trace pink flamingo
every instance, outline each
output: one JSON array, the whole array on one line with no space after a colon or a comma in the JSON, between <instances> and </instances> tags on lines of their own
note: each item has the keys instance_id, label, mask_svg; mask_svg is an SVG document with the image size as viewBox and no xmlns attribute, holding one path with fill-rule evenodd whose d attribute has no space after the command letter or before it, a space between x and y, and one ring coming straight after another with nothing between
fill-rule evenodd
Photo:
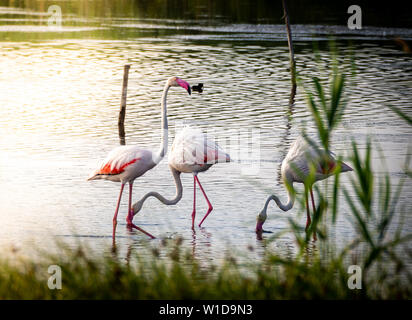
<instances>
[{"instance_id":1,"label":"pink flamingo","mask_svg":"<svg viewBox=\"0 0 412 320\"><path fill-rule=\"evenodd\" d=\"M303 183L305 187L306 206L307 212L306 231L311 222L308 199L308 189L310 192L313 210L316 211L312 188L312 184L307 184L306 179L310 174L312 165L316 170L314 177L315 181L323 180L334 174L338 164L340 164L341 172L354 171L349 165L335 159L332 154L320 149L316 149L308 144L306 140L300 136L292 145L281 165L281 175L288 194L288 200L286 204L282 204L279 198L275 195L270 195L267 199L264 207L257 217L256 232L258 233L263 231L262 227L267 217L267 208L270 201L274 200L280 209L284 211L288 211L293 207L295 199L295 193L293 186L293 182Z\"/></svg>"},{"instance_id":2,"label":"pink flamingo","mask_svg":"<svg viewBox=\"0 0 412 320\"><path fill-rule=\"evenodd\" d=\"M134 214L137 214L141 209L145 201L150 197L155 197L164 204L169 205L174 205L178 203L182 197L183 190L180 175L182 173L192 173L194 180L194 193L192 219L192 229L194 229L194 224L196 212L196 184L197 182L208 204L208 211L199 224L199 228L213 209L211 204L197 176L199 172L207 171L213 165L219 162L230 162L230 156L226 153L216 144L214 140L208 138L200 129L187 126L180 132L176 136L172 145L169 157L169 167L175 180L176 188L176 194L174 198L170 200L165 198L157 192L149 192L140 200L133 205Z\"/></svg>"},{"instance_id":3,"label":"pink flamingo","mask_svg":"<svg viewBox=\"0 0 412 320\"><path fill-rule=\"evenodd\" d=\"M138 146L120 146L112 150L97 169L90 174L88 180L104 179L116 182L121 182L121 187L113 220L113 241L115 238L115 233L117 222L117 217L122 194L125 184L129 182L129 201L128 214L126 219L127 225L141 231L153 239L153 236L132 223L133 217L133 212L131 208L133 183L135 179L141 176L146 172L156 166L163 158L167 152L168 142L167 102L167 95L170 88L180 86L187 90L190 96L191 92L190 85L185 81L177 77L172 77L166 81L163 92L161 104L161 126L162 128L161 143L159 150L155 153L149 150L139 148Z\"/></svg>"}]
</instances>

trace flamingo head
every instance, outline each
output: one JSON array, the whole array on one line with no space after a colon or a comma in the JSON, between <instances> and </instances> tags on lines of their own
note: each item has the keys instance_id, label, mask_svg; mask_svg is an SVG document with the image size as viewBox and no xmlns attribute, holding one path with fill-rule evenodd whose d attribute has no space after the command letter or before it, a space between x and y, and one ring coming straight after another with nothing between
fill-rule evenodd
<instances>
[{"instance_id":1,"label":"flamingo head","mask_svg":"<svg viewBox=\"0 0 412 320\"><path fill-rule=\"evenodd\" d=\"M263 232L263 225L266 220L267 216L267 215L265 211L266 210L262 210L257 217L256 232L256 233L260 233Z\"/></svg>"},{"instance_id":2,"label":"flamingo head","mask_svg":"<svg viewBox=\"0 0 412 320\"><path fill-rule=\"evenodd\" d=\"M191 92L191 88L188 82L185 81L177 77L172 77L168 80L167 84L171 87L175 87L180 86L186 90L189 94L190 96Z\"/></svg>"}]
</instances>

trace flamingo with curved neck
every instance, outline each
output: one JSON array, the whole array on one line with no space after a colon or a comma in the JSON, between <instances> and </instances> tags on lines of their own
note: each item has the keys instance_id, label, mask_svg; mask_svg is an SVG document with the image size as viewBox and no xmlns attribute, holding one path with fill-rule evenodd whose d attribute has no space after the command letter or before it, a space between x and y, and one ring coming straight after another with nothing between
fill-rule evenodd
<instances>
[{"instance_id":1,"label":"flamingo with curved neck","mask_svg":"<svg viewBox=\"0 0 412 320\"><path fill-rule=\"evenodd\" d=\"M311 223L308 199L308 191L310 191L313 211L316 211L312 188L313 183L317 181L323 180L333 175L338 164L340 165L340 172L354 171L351 167L343 162L335 159L332 154L323 150L316 149L308 144L304 138L300 136L292 145L281 165L281 175L288 194L288 200L284 205L276 195L270 195L266 201L264 207L257 217L256 232L258 233L263 231L263 225L267 217L267 210L269 203L273 200L282 211L289 211L293 207L295 199L295 192L293 186L293 182L303 183L305 187L306 206L307 212L306 231ZM314 182L310 184L307 182L307 178L311 172L312 165L316 169Z\"/></svg>"},{"instance_id":2,"label":"flamingo with curved neck","mask_svg":"<svg viewBox=\"0 0 412 320\"><path fill-rule=\"evenodd\" d=\"M175 205L181 200L183 191L180 175L182 173L192 173L194 178L194 196L192 218L192 230L194 227L194 223L196 211L196 183L198 184L208 204L208 210L198 226L200 227L213 208L197 176L199 172L207 171L213 165L219 162L230 162L230 156L221 149L213 140L208 138L200 129L187 126L180 132L175 137L169 156L169 167L175 180L176 188L176 193L174 198L170 200L165 198L157 192L150 192L145 195L137 202L133 206L134 216L140 211L145 201L150 197L154 197L166 205Z\"/></svg>"},{"instance_id":3,"label":"flamingo with curved neck","mask_svg":"<svg viewBox=\"0 0 412 320\"><path fill-rule=\"evenodd\" d=\"M132 206L134 216L137 213L141 210L144 203L149 197L155 197L161 202L166 205L174 205L178 203L181 199L183 194L183 188L180 176L181 172L175 169L169 165L170 170L172 173L175 182L176 188L176 193L173 199L167 199L157 192L153 191L150 192L146 194L138 201Z\"/></svg>"},{"instance_id":4,"label":"flamingo with curved neck","mask_svg":"<svg viewBox=\"0 0 412 320\"><path fill-rule=\"evenodd\" d=\"M149 170L156 166L164 157L167 152L168 144L167 100L167 95L170 88L179 86L184 88L191 95L191 87L187 82L177 77L172 77L167 80L163 91L161 103L161 127L162 131L161 138L161 143L158 152L153 153L149 150L143 149L137 146L120 146L112 150L96 169L90 175L88 180L104 179L116 182L121 182L121 187L113 219L113 242L115 239L115 233L117 222L117 217L122 194L125 184L129 182L129 199L128 214L126 220L128 226L141 231L152 238L155 237L133 224L132 196L133 183L135 179L141 176Z\"/></svg>"}]
</instances>

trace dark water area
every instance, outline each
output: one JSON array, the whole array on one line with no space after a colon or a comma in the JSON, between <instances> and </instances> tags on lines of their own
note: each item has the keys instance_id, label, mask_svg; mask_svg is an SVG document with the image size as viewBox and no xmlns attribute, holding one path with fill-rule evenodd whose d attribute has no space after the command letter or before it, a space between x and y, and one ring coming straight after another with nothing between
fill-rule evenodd
<instances>
[{"instance_id":1,"label":"dark water area","mask_svg":"<svg viewBox=\"0 0 412 320\"><path fill-rule=\"evenodd\" d=\"M283 16L282 1L258 0L228 0L224 1L210 0L105 0L81 1L77 0L57 1L48 1L40 0L32 1L0 0L0 6L7 7L14 7L28 10L45 11L51 5L57 4L62 7L63 12L74 17L73 23L82 23L81 18L128 18L133 17L143 19L153 19L192 20L215 23L219 21L223 23L279 24ZM339 1L317 0L312 1L304 0L286 1L289 11L292 24L346 25L348 17L348 7L354 4L360 6L363 11L363 24L368 26L391 27L410 27L412 20L410 13L411 6L408 1L393 1L389 2L360 0L355 2L347 0Z\"/></svg>"}]
</instances>

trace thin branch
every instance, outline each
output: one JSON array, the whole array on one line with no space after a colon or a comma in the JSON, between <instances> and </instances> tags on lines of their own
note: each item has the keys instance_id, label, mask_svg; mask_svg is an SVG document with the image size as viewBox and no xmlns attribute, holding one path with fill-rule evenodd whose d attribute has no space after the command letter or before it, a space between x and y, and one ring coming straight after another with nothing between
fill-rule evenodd
<instances>
[{"instance_id":1,"label":"thin branch","mask_svg":"<svg viewBox=\"0 0 412 320\"><path fill-rule=\"evenodd\" d=\"M119 137L121 146L126 144L125 139L125 130L124 125L126 110L127 91L128 81L128 77L130 66L131 65L125 65L124 68L123 81L122 90L121 103L118 121Z\"/></svg>"}]
</instances>

